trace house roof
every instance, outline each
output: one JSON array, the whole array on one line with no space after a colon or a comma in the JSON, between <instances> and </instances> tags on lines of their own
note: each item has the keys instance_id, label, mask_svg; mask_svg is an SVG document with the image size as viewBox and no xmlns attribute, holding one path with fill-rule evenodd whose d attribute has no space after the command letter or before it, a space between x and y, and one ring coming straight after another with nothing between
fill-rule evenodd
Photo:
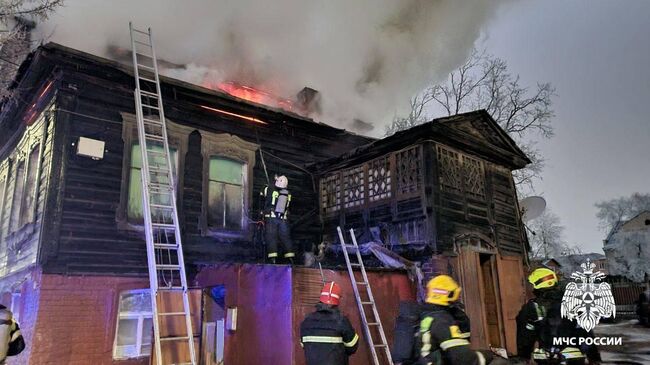
<instances>
[{"instance_id":1,"label":"house roof","mask_svg":"<svg viewBox=\"0 0 650 365\"><path fill-rule=\"evenodd\" d=\"M350 151L340 156L318 164L319 170L323 171L332 170L351 165L380 156L389 151L393 151L426 141L432 141L446 144L461 150L492 159L496 162L515 169L522 168L532 162L515 142L497 123L486 110L478 110L452 116L437 118L430 121L403 131L398 132L388 137L373 141Z\"/></svg>"}]
</instances>

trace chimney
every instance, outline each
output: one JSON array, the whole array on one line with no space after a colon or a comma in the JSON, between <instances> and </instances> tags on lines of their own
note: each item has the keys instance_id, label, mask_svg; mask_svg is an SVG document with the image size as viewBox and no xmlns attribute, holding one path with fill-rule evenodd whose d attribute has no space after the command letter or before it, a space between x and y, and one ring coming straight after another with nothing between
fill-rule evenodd
<instances>
[{"instance_id":1,"label":"chimney","mask_svg":"<svg viewBox=\"0 0 650 365\"><path fill-rule=\"evenodd\" d=\"M307 115L314 114L321 114L321 94L316 90L309 87L304 87L296 96L296 106L299 112Z\"/></svg>"},{"instance_id":2,"label":"chimney","mask_svg":"<svg viewBox=\"0 0 650 365\"><path fill-rule=\"evenodd\" d=\"M4 43L0 47L0 92L4 92L13 80L16 72L22 62L29 53L31 48L31 32L36 26L36 22L20 17L14 17L7 28L11 28Z\"/></svg>"}]
</instances>

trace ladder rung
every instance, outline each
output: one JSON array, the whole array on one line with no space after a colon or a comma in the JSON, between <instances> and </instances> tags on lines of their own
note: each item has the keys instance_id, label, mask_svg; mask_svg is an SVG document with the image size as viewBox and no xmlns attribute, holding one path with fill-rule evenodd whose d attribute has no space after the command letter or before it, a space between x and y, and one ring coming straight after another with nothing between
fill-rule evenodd
<instances>
[{"instance_id":1,"label":"ladder rung","mask_svg":"<svg viewBox=\"0 0 650 365\"><path fill-rule=\"evenodd\" d=\"M374 302L372 301L362 301L361 304L364 305L374 305Z\"/></svg>"},{"instance_id":2,"label":"ladder rung","mask_svg":"<svg viewBox=\"0 0 650 365\"><path fill-rule=\"evenodd\" d=\"M162 122L159 120L155 120L151 119L143 118L143 122L146 123L151 124L162 127Z\"/></svg>"},{"instance_id":3,"label":"ladder rung","mask_svg":"<svg viewBox=\"0 0 650 365\"><path fill-rule=\"evenodd\" d=\"M164 142L164 137L162 136L150 134L146 134L145 132L145 138L150 139L157 141Z\"/></svg>"},{"instance_id":4,"label":"ladder rung","mask_svg":"<svg viewBox=\"0 0 650 365\"><path fill-rule=\"evenodd\" d=\"M376 344L378 345L373 345L373 347L387 347L387 345L385 344Z\"/></svg>"},{"instance_id":5,"label":"ladder rung","mask_svg":"<svg viewBox=\"0 0 650 365\"><path fill-rule=\"evenodd\" d=\"M152 92L140 90L140 93L147 96L154 97L158 98L158 94Z\"/></svg>"},{"instance_id":6,"label":"ladder rung","mask_svg":"<svg viewBox=\"0 0 650 365\"><path fill-rule=\"evenodd\" d=\"M148 153L160 155L166 155L166 152L164 151L153 150L147 149L146 152Z\"/></svg>"},{"instance_id":7,"label":"ladder rung","mask_svg":"<svg viewBox=\"0 0 650 365\"><path fill-rule=\"evenodd\" d=\"M151 204L149 205L153 208L160 209L168 209L172 210L174 208L173 206L157 204Z\"/></svg>"},{"instance_id":8,"label":"ladder rung","mask_svg":"<svg viewBox=\"0 0 650 365\"><path fill-rule=\"evenodd\" d=\"M180 270L180 266L179 265L165 264L157 264L156 267L157 270Z\"/></svg>"},{"instance_id":9,"label":"ladder rung","mask_svg":"<svg viewBox=\"0 0 650 365\"><path fill-rule=\"evenodd\" d=\"M151 47L151 44L143 42L136 40L134 40L134 43L142 45L149 47Z\"/></svg>"},{"instance_id":10,"label":"ladder rung","mask_svg":"<svg viewBox=\"0 0 650 365\"><path fill-rule=\"evenodd\" d=\"M356 282L357 285L369 285L365 282Z\"/></svg>"},{"instance_id":11,"label":"ladder rung","mask_svg":"<svg viewBox=\"0 0 650 365\"><path fill-rule=\"evenodd\" d=\"M174 224L158 223L152 223L152 227L156 228L165 229L176 229L176 227Z\"/></svg>"},{"instance_id":12,"label":"ladder rung","mask_svg":"<svg viewBox=\"0 0 650 365\"><path fill-rule=\"evenodd\" d=\"M161 249L178 249L178 245L174 244L160 243L154 243L154 248Z\"/></svg>"},{"instance_id":13,"label":"ladder rung","mask_svg":"<svg viewBox=\"0 0 650 365\"><path fill-rule=\"evenodd\" d=\"M141 34L149 35L149 33L144 31L139 30L134 28L132 28L133 31Z\"/></svg>"},{"instance_id":14,"label":"ladder rung","mask_svg":"<svg viewBox=\"0 0 650 365\"><path fill-rule=\"evenodd\" d=\"M185 341L189 341L189 336L183 336L181 337L162 337L161 336L160 341L181 341L181 340Z\"/></svg>"},{"instance_id":15,"label":"ladder rung","mask_svg":"<svg viewBox=\"0 0 650 365\"><path fill-rule=\"evenodd\" d=\"M138 67L146 70L151 72L155 72L155 69L152 67L146 65L140 64L138 64Z\"/></svg>"},{"instance_id":16,"label":"ladder rung","mask_svg":"<svg viewBox=\"0 0 650 365\"><path fill-rule=\"evenodd\" d=\"M182 286L159 286L159 291L185 291L186 289Z\"/></svg>"},{"instance_id":17,"label":"ladder rung","mask_svg":"<svg viewBox=\"0 0 650 365\"><path fill-rule=\"evenodd\" d=\"M360 267L363 266L359 263L350 263L350 266L355 267Z\"/></svg>"},{"instance_id":18,"label":"ladder rung","mask_svg":"<svg viewBox=\"0 0 650 365\"><path fill-rule=\"evenodd\" d=\"M139 79L152 83L156 83L156 81L142 76L138 76Z\"/></svg>"},{"instance_id":19,"label":"ladder rung","mask_svg":"<svg viewBox=\"0 0 650 365\"><path fill-rule=\"evenodd\" d=\"M376 322L371 322L373 323L369 323L366 325L371 326L379 326L380 324Z\"/></svg>"},{"instance_id":20,"label":"ladder rung","mask_svg":"<svg viewBox=\"0 0 650 365\"><path fill-rule=\"evenodd\" d=\"M160 107L151 105L145 104L141 104L143 108L144 107L151 109L159 110L159 108Z\"/></svg>"},{"instance_id":21,"label":"ladder rung","mask_svg":"<svg viewBox=\"0 0 650 365\"><path fill-rule=\"evenodd\" d=\"M158 313L159 316L176 316L185 315L185 312L168 312L164 313Z\"/></svg>"},{"instance_id":22,"label":"ladder rung","mask_svg":"<svg viewBox=\"0 0 650 365\"><path fill-rule=\"evenodd\" d=\"M156 189L161 190L153 193L157 194L166 194L172 191L171 185L167 184L149 183L149 188L152 189Z\"/></svg>"}]
</instances>

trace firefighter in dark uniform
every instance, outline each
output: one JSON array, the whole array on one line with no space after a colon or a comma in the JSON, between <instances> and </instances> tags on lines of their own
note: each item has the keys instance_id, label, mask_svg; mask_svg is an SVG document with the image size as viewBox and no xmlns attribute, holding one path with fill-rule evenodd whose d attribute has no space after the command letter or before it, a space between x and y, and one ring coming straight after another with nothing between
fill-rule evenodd
<instances>
[{"instance_id":1,"label":"firefighter in dark uniform","mask_svg":"<svg viewBox=\"0 0 650 365\"><path fill-rule=\"evenodd\" d=\"M12 314L4 305L0 305L0 364L5 364L7 356L13 356L21 353L26 346L19 327Z\"/></svg>"},{"instance_id":2,"label":"firefighter in dark uniform","mask_svg":"<svg viewBox=\"0 0 650 365\"><path fill-rule=\"evenodd\" d=\"M425 365L430 365L437 363L436 358L437 352L441 349L442 362L446 365L486 365L495 357L490 351L474 351L470 349L468 328L461 330L458 319L453 316L458 316L457 309L453 305L459 298L461 289L454 279L446 275L440 275L431 279L427 285L427 295L420 324L420 359L418 364ZM463 325L469 327L469 321Z\"/></svg>"},{"instance_id":3,"label":"firefighter in dark uniform","mask_svg":"<svg viewBox=\"0 0 650 365\"><path fill-rule=\"evenodd\" d=\"M564 290L559 283L557 276L553 271L547 268L538 268L529 275L528 280L533 287L534 298L528 301L521 309L516 318L517 328L517 356L530 363L532 359L538 364L584 364L586 359L592 364L596 364L601 361L599 352L595 346L587 346L580 348L570 346L562 347L554 346L553 338L567 337L572 338L593 337L593 332L588 332L576 325L576 323L561 317L561 304Z\"/></svg>"},{"instance_id":4,"label":"firefighter in dark uniform","mask_svg":"<svg viewBox=\"0 0 650 365\"><path fill-rule=\"evenodd\" d=\"M348 357L357 351L359 337L347 318L339 311L338 306L340 302L341 290L335 282L329 282L324 285L320 295L320 301L316 306L317 310L306 317L301 324L300 331L301 345L304 349L306 365L348 365Z\"/></svg>"},{"instance_id":5,"label":"firefighter in dark uniform","mask_svg":"<svg viewBox=\"0 0 650 365\"><path fill-rule=\"evenodd\" d=\"M288 179L284 176L275 177L275 187L272 189L265 187L260 195L265 198L263 212L266 223L266 231L265 236L267 247L267 257L274 264L279 256L278 247L278 240L282 246L283 257L293 263L293 259L295 255L290 235L290 229L287 221L288 215L288 210L291 200L291 194L287 188L288 184Z\"/></svg>"}]
</instances>

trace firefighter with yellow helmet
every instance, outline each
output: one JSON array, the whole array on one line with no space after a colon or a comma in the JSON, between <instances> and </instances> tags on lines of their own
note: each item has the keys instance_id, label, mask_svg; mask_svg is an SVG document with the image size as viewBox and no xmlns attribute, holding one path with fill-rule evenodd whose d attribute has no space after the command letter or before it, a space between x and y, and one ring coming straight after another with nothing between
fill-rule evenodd
<instances>
[{"instance_id":1,"label":"firefighter with yellow helmet","mask_svg":"<svg viewBox=\"0 0 650 365\"><path fill-rule=\"evenodd\" d=\"M580 348L570 346L561 348L553 344L553 337L578 337L593 336L593 333L588 333L574 323L561 317L560 309L563 293L558 277L553 270L544 267L536 269L529 275L528 280L533 288L534 298L528 301L521 309L516 318L517 328L517 355L529 363L533 361L538 364L584 364L586 358L592 365L600 362L600 356L595 346Z\"/></svg>"},{"instance_id":2,"label":"firefighter with yellow helmet","mask_svg":"<svg viewBox=\"0 0 650 365\"><path fill-rule=\"evenodd\" d=\"M419 364L425 365L434 364L437 350L441 350L442 360L445 365L483 365L489 363L495 356L489 351L477 351L471 350L467 334L463 333L453 313L453 305L460 297L461 289L454 279L446 275L440 275L431 279L427 284L427 295L421 317L420 328L420 357Z\"/></svg>"}]
</instances>

